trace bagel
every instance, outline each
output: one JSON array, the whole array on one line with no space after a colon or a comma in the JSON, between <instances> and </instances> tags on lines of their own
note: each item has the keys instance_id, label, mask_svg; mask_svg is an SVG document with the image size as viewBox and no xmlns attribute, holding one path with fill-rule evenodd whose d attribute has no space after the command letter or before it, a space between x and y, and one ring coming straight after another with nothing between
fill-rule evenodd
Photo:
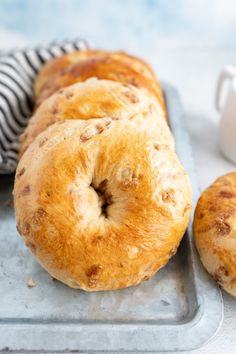
<instances>
[{"instance_id":1,"label":"bagel","mask_svg":"<svg viewBox=\"0 0 236 354\"><path fill-rule=\"evenodd\" d=\"M82 83L75 84L58 91L53 95L44 101L36 111L33 116L29 121L28 125L20 138L19 156L21 157L24 152L38 134L57 121L68 119L89 119L92 117L112 117L115 119L131 119L144 118L149 119L153 118L156 122L156 129L162 131L163 141L167 144L174 146L173 138L165 119L163 119L163 115L161 107L153 97L131 85L121 83L107 80L98 80L94 78Z\"/></svg>"},{"instance_id":2,"label":"bagel","mask_svg":"<svg viewBox=\"0 0 236 354\"><path fill-rule=\"evenodd\" d=\"M191 209L191 189L188 177L172 149L162 141L161 133L153 128L153 120L140 120L138 124L135 120L115 120L108 118L87 120L68 120L56 123L37 136L21 158L17 168L14 189L14 200L17 228L25 243L41 264L53 277L72 287L90 291L111 290L136 285L154 275L175 253L187 226Z\"/></svg>"},{"instance_id":3,"label":"bagel","mask_svg":"<svg viewBox=\"0 0 236 354\"><path fill-rule=\"evenodd\" d=\"M165 105L161 87L153 71L148 64L140 59L123 52L110 52L99 50L89 50L85 51L76 51L51 60L46 64L44 65L35 81L34 89L36 104L38 106L48 97L58 90L75 83L80 82L92 77L96 77L99 79L104 79L116 81L133 85L146 91L152 94L156 97L164 112L165 112Z\"/></svg>"},{"instance_id":4,"label":"bagel","mask_svg":"<svg viewBox=\"0 0 236 354\"><path fill-rule=\"evenodd\" d=\"M196 246L200 255L201 260L206 270L210 273L223 289L232 295L236 297L236 173L229 173L219 178L208 188L204 191L199 200L196 207L193 226Z\"/></svg>"}]
</instances>

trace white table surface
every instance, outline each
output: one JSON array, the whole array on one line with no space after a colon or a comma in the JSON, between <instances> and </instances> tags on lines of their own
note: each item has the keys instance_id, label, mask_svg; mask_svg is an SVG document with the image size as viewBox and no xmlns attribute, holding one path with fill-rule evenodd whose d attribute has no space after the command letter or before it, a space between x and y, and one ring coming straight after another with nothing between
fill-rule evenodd
<instances>
[{"instance_id":1,"label":"white table surface","mask_svg":"<svg viewBox=\"0 0 236 354\"><path fill-rule=\"evenodd\" d=\"M190 134L199 182L202 189L206 187L211 183L219 176L230 171L236 170L236 166L227 161L222 155L218 146L218 127L219 117L214 108L214 96L216 80L220 70L225 64L236 64L236 50L202 49L172 49L153 47L143 47L136 42L134 46L130 45L127 49L135 54L142 56L152 64L160 78L169 82L177 88L180 94L186 115L188 127ZM236 299L223 292L224 306L224 319L222 327L215 337L210 342L200 349L198 349L190 352L194 354L230 354L236 353Z\"/></svg>"}]
</instances>

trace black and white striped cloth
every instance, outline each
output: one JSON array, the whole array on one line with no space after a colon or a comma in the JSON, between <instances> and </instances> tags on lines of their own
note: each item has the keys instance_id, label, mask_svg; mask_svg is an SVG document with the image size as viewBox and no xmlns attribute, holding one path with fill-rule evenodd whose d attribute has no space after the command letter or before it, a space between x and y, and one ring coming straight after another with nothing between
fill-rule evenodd
<instances>
[{"instance_id":1,"label":"black and white striped cloth","mask_svg":"<svg viewBox=\"0 0 236 354\"><path fill-rule=\"evenodd\" d=\"M32 88L33 82L37 73L44 63L50 59L75 50L85 50L89 47L86 41L78 39L73 41L65 41L58 43L52 43L46 47L39 47L26 49L22 51L16 50L1 56L0 59L0 174L6 174L14 172L18 159L18 153L19 137L27 124L27 122L32 113L33 107L33 92Z\"/></svg>"}]
</instances>

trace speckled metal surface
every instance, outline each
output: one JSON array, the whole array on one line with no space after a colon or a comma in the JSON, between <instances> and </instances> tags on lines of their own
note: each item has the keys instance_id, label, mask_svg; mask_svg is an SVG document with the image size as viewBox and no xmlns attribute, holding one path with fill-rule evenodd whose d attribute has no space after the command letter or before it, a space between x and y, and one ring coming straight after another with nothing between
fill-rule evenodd
<instances>
[{"instance_id":1,"label":"speckled metal surface","mask_svg":"<svg viewBox=\"0 0 236 354\"><path fill-rule=\"evenodd\" d=\"M209 340L216 332L222 321L222 298L218 288L201 267L192 242L191 223L176 256L151 280L133 288L113 292L87 293L71 289L56 281L52 281L50 277L31 256L17 234L15 227L14 214L11 194L14 176L0 176L0 183L0 297L0 350L63 351L79 350L84 351L152 351L189 350L199 347ZM175 90L170 85L165 85L165 92L170 124L175 137L177 153L190 175L194 193L194 205L199 194L195 176L189 140L179 99ZM36 286L32 288L27 288L27 281L30 277L36 282Z\"/></svg>"}]
</instances>

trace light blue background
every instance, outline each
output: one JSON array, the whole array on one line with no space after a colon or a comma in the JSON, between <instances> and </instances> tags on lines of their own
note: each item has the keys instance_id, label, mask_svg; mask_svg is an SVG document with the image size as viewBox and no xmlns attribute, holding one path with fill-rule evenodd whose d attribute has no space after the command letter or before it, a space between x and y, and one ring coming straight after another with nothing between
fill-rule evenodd
<instances>
[{"instance_id":1,"label":"light blue background","mask_svg":"<svg viewBox=\"0 0 236 354\"><path fill-rule=\"evenodd\" d=\"M236 4L234 0L122 0L17 0L0 0L0 46L9 48L18 44L41 42L47 42L53 39L81 37L88 37L101 46L108 48L121 48L133 50L139 49L164 47L205 48L213 47L236 48Z\"/></svg>"}]
</instances>

